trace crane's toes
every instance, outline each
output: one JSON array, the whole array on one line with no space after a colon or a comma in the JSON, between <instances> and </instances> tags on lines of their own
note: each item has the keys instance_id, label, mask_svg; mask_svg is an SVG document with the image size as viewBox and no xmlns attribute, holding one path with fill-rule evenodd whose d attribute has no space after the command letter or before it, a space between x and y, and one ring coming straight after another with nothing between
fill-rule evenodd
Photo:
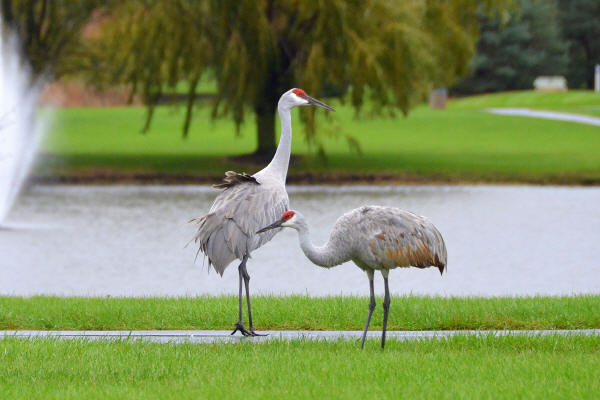
<instances>
[{"instance_id":1,"label":"crane's toes","mask_svg":"<svg viewBox=\"0 0 600 400\"><path fill-rule=\"evenodd\" d=\"M249 331L244 327L242 322L238 322L235 324L235 328L232 332L231 335L235 334L238 330L243 336L256 336L252 334L254 333Z\"/></svg>"},{"instance_id":2,"label":"crane's toes","mask_svg":"<svg viewBox=\"0 0 600 400\"><path fill-rule=\"evenodd\" d=\"M256 333L252 327L251 326L250 331L251 335L254 336L268 336L268 334L262 334Z\"/></svg>"}]
</instances>

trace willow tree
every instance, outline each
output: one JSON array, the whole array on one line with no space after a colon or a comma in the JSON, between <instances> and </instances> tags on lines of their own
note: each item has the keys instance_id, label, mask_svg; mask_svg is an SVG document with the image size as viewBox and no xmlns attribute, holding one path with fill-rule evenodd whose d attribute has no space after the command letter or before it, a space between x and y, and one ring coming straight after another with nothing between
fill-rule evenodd
<instances>
[{"instance_id":1,"label":"willow tree","mask_svg":"<svg viewBox=\"0 0 600 400\"><path fill-rule=\"evenodd\" d=\"M230 114L239 126L249 110L255 115L258 140L257 155L271 155L275 148L275 110L279 95L291 87L301 87L313 96L322 96L325 87L333 87L347 97L356 110L360 110L367 96L378 110L400 110L405 114L417 102L422 100L433 86L449 85L464 73L473 54L477 37L477 10L489 12L506 9L512 0L327 0L321 1L265 0L133 0L114 10L99 41L98 69L110 83L128 83L148 106L148 122L163 90L182 81L189 82L187 109L184 126L184 136L189 128L198 81L208 70L215 75L218 89L213 111L214 118ZM305 110L303 117L309 136L314 132L314 110Z\"/></svg>"},{"instance_id":2,"label":"willow tree","mask_svg":"<svg viewBox=\"0 0 600 400\"><path fill-rule=\"evenodd\" d=\"M77 68L79 64L78 58L82 53L82 29L88 22L94 10L110 2L99 0L1 0L0 5L1 18L4 26L14 31L18 37L22 52L31 66L32 71L36 76L49 74L56 78Z\"/></svg>"}]
</instances>

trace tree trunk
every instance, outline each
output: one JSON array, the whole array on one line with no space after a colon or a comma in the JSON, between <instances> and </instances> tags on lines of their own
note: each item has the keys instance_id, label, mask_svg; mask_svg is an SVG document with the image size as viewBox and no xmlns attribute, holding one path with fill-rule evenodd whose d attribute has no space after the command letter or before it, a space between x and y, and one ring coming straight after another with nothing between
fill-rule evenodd
<instances>
[{"instance_id":1,"label":"tree trunk","mask_svg":"<svg viewBox=\"0 0 600 400\"><path fill-rule=\"evenodd\" d=\"M275 135L275 103L271 104L265 104L268 102L263 102L265 103L255 107L257 134L258 143L254 154L256 155L272 157L276 150Z\"/></svg>"},{"instance_id":2,"label":"tree trunk","mask_svg":"<svg viewBox=\"0 0 600 400\"><path fill-rule=\"evenodd\" d=\"M274 54L269 53L266 57L265 65L267 66L263 83L259 88L254 99L254 110L256 117L258 146L254 154L258 156L271 158L274 154L276 150L275 128L276 120L275 116L279 98L284 91L282 88L288 87L286 78L280 73L281 69Z\"/></svg>"},{"instance_id":3,"label":"tree trunk","mask_svg":"<svg viewBox=\"0 0 600 400\"><path fill-rule=\"evenodd\" d=\"M188 95L186 107L186 112L184 125L183 132L183 136L182 134L183 139L187 139L189 130L191 123L193 108L196 96L196 91L200 76L199 74L194 75L190 82L190 85L188 91Z\"/></svg>"}]
</instances>

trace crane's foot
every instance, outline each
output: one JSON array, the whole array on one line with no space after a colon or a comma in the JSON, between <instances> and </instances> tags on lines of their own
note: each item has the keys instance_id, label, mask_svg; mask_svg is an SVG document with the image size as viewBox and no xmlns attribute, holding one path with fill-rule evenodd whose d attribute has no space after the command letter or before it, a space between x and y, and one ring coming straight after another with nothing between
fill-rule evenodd
<instances>
[{"instance_id":1,"label":"crane's foot","mask_svg":"<svg viewBox=\"0 0 600 400\"><path fill-rule=\"evenodd\" d=\"M254 336L268 336L268 334L260 334L255 332L253 328L254 327L250 327L250 331L253 337Z\"/></svg>"},{"instance_id":2,"label":"crane's foot","mask_svg":"<svg viewBox=\"0 0 600 400\"><path fill-rule=\"evenodd\" d=\"M253 327L252 326L249 330L245 328L242 322L238 322L235 324L235 328L232 332L231 335L235 334L238 330L243 336L249 336L253 337L262 336L268 336L268 334L260 334L254 331Z\"/></svg>"},{"instance_id":3,"label":"crane's foot","mask_svg":"<svg viewBox=\"0 0 600 400\"><path fill-rule=\"evenodd\" d=\"M239 321L235 324L235 328L232 332L231 335L233 335L238 331L244 336L255 336L254 332L249 331L246 329L241 321Z\"/></svg>"}]
</instances>

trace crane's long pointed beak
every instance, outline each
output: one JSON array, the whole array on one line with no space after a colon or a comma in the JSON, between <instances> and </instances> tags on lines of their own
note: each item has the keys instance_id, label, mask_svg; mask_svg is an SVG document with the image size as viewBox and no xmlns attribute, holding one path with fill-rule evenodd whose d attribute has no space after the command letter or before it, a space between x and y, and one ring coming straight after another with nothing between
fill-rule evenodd
<instances>
[{"instance_id":1,"label":"crane's long pointed beak","mask_svg":"<svg viewBox=\"0 0 600 400\"><path fill-rule=\"evenodd\" d=\"M324 108L331 111L335 111L336 110L332 107L326 104L307 95L306 94L306 98L309 103L309 104L320 107Z\"/></svg>"},{"instance_id":2,"label":"crane's long pointed beak","mask_svg":"<svg viewBox=\"0 0 600 400\"><path fill-rule=\"evenodd\" d=\"M279 220L268 226L263 228L256 232L257 234L262 233L269 230L281 227L283 220Z\"/></svg>"}]
</instances>

